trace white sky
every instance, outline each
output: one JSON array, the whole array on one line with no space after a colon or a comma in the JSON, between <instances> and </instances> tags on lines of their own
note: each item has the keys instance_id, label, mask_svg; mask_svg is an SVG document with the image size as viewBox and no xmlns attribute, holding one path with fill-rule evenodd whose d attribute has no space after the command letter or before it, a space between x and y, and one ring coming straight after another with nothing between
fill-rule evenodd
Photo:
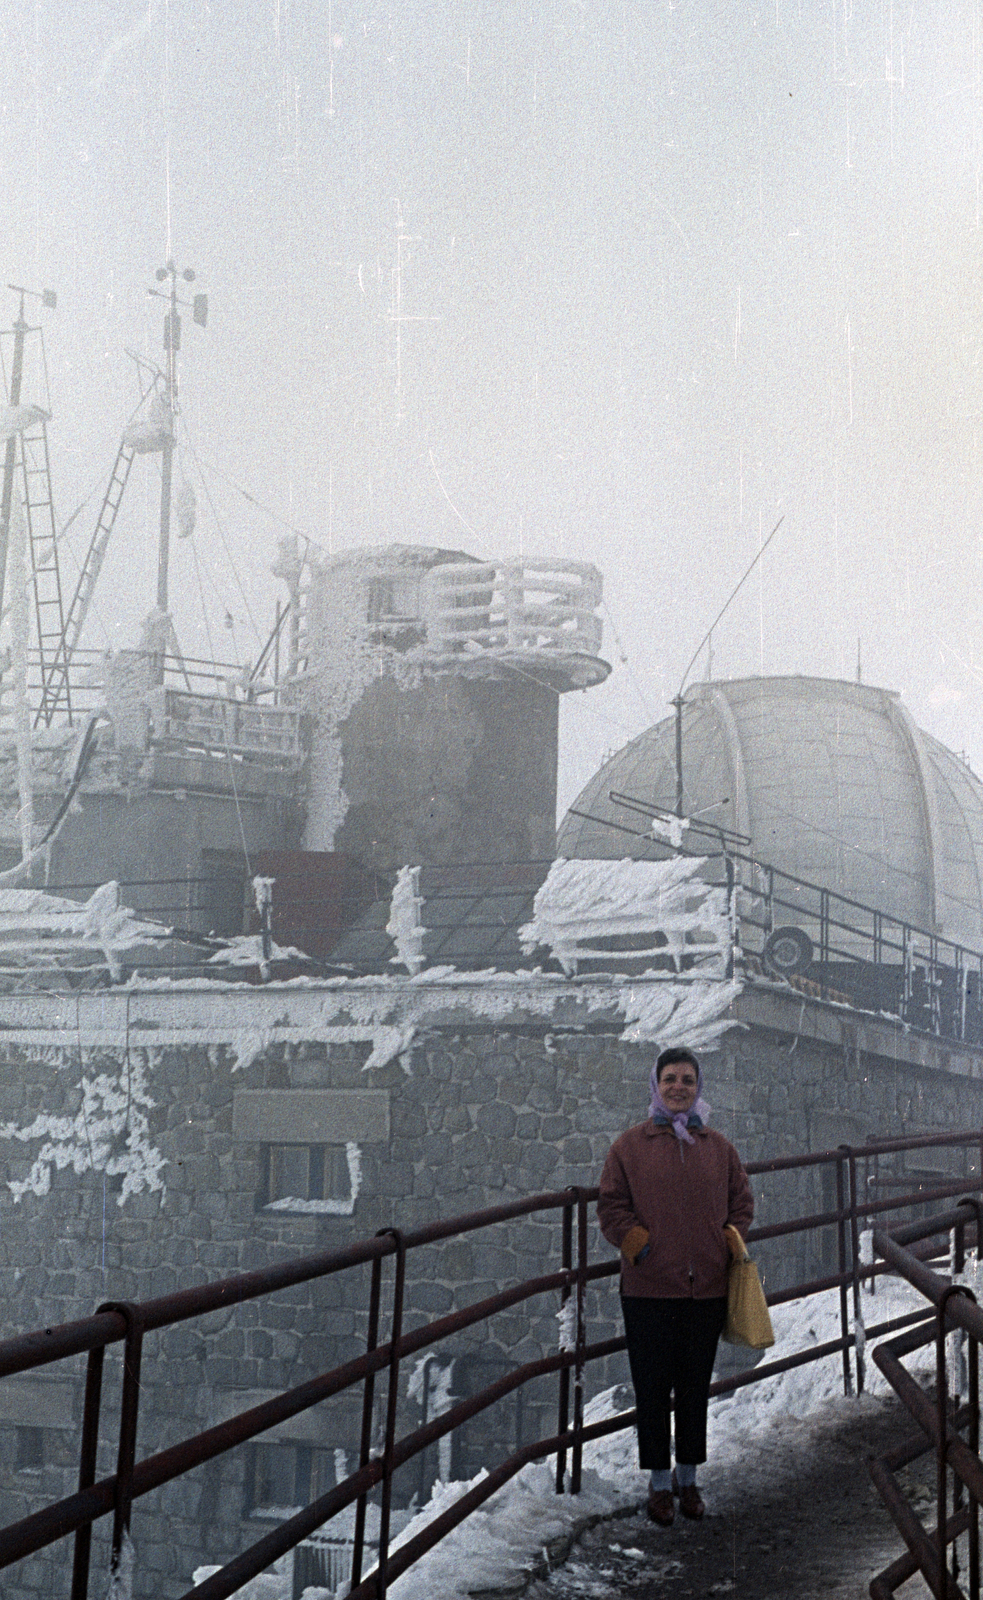
<instances>
[{"instance_id":1,"label":"white sky","mask_svg":"<svg viewBox=\"0 0 983 1600\"><path fill-rule=\"evenodd\" d=\"M145 294L168 253L210 294L208 330L185 323L181 378L185 422L196 453L287 521L334 548L400 539L454 546L484 557L546 552L596 561L605 577L611 683L565 704L562 797L568 801L606 754L662 714L701 635L780 514L784 527L714 638L714 674L801 672L854 677L860 636L864 679L901 690L917 721L983 768L983 622L981 618L981 38L980 0L735 4L726 0L216 0L8 1L0 21L1 280L58 291L58 310L43 313L55 417L50 432L59 516L63 521L108 470L137 392L124 345L160 360L161 306ZM207 478L218 526L189 452L182 463L199 496L198 531L174 547L173 609L186 650L208 649L200 596L206 595L215 652L252 656L271 625L276 588L267 573L282 529L213 473ZM135 467L88 641L130 643L155 594L156 467ZM69 544L85 549L99 498L75 522ZM390 319L399 263L404 323Z\"/></svg>"}]
</instances>

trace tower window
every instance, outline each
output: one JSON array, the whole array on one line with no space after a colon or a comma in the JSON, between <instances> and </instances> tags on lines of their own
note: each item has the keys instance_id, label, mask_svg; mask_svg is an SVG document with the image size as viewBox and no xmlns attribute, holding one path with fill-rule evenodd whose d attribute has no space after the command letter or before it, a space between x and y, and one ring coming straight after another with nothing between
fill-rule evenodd
<instances>
[{"instance_id":1,"label":"tower window","mask_svg":"<svg viewBox=\"0 0 983 1600\"><path fill-rule=\"evenodd\" d=\"M248 1454L246 1476L245 1517L281 1520L297 1511L327 1491L336 1481L333 1457L330 1451L301 1445L260 1443L251 1446Z\"/></svg>"},{"instance_id":2,"label":"tower window","mask_svg":"<svg viewBox=\"0 0 983 1600\"><path fill-rule=\"evenodd\" d=\"M263 1147L264 1181L260 1199L261 1208L289 1212L322 1212L330 1214L352 1214L359 1185L359 1153L356 1144L269 1144Z\"/></svg>"}]
</instances>

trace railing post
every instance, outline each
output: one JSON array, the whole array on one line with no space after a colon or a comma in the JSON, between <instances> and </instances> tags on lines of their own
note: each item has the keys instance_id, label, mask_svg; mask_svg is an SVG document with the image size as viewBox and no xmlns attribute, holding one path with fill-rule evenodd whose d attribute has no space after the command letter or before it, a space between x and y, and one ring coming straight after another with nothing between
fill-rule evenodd
<instances>
[{"instance_id":1,"label":"railing post","mask_svg":"<svg viewBox=\"0 0 983 1600\"><path fill-rule=\"evenodd\" d=\"M949 1284L942 1293L936 1309L936 1343L937 1475L938 1583L938 1593L945 1593L946 1571L946 1543L948 1456L950 1425L947 1368L945 1349L946 1331L946 1312L949 1299L959 1294L974 1301L975 1297L961 1285ZM954 1538L952 1576L954 1582L958 1575L957 1545ZM954 1496L954 1510L959 1508Z\"/></svg>"},{"instance_id":2,"label":"railing post","mask_svg":"<svg viewBox=\"0 0 983 1600\"><path fill-rule=\"evenodd\" d=\"M863 1345L863 1332L864 1328L860 1292L860 1263L856 1152L853 1147L848 1147L850 1194L851 1254L853 1307L854 1315L854 1336L857 1394L863 1394L865 1379L865 1365Z\"/></svg>"},{"instance_id":3,"label":"railing post","mask_svg":"<svg viewBox=\"0 0 983 1600\"><path fill-rule=\"evenodd\" d=\"M931 936L929 946L929 1001L931 1030L937 1037L941 1030L941 965L938 938Z\"/></svg>"},{"instance_id":4,"label":"railing post","mask_svg":"<svg viewBox=\"0 0 983 1600\"><path fill-rule=\"evenodd\" d=\"M739 914L736 873L734 863L729 853L724 853L728 915L730 924L730 945L726 969L726 977L730 980L734 975L735 967L739 960L741 952Z\"/></svg>"},{"instance_id":5,"label":"railing post","mask_svg":"<svg viewBox=\"0 0 983 1600\"><path fill-rule=\"evenodd\" d=\"M844 1391L845 1396L852 1396L853 1388L849 1349L850 1327L849 1320L847 1286L845 1279L847 1272L846 1219L843 1214L846 1209L845 1154L841 1153L836 1156L836 1178L837 1210L841 1213L837 1225L838 1262L841 1333L844 1343L842 1352ZM847 1147L841 1145L840 1149L843 1153Z\"/></svg>"},{"instance_id":6,"label":"railing post","mask_svg":"<svg viewBox=\"0 0 983 1600\"><path fill-rule=\"evenodd\" d=\"M583 1445L582 1437L584 1400L583 1391L584 1355L586 1343L585 1313L587 1259L587 1201L583 1189L577 1189L577 1243L578 1247L576 1301L575 1375L574 1388L574 1441L572 1457L571 1494L579 1494L581 1487L582 1457Z\"/></svg>"},{"instance_id":7,"label":"railing post","mask_svg":"<svg viewBox=\"0 0 983 1600\"><path fill-rule=\"evenodd\" d=\"M370 1458L374 1397L375 1374L370 1372L364 1380L359 1462L360 1471L367 1466ZM371 1354L377 1348L380 1311L382 1258L377 1256L372 1263L366 1354ZM350 1584L353 1589L361 1581L367 1501L367 1493L363 1492L357 1499L354 1523L352 1568Z\"/></svg>"},{"instance_id":8,"label":"railing post","mask_svg":"<svg viewBox=\"0 0 983 1600\"><path fill-rule=\"evenodd\" d=\"M384 1231L394 1239L396 1247L396 1261L390 1334L390 1349L386 1420L383 1460L383 1468L376 1595L377 1600L386 1600L394 1449L397 1417L399 1371L400 1367L399 1346L402 1330L405 1277L406 1249L402 1232L394 1228Z\"/></svg>"},{"instance_id":9,"label":"railing post","mask_svg":"<svg viewBox=\"0 0 983 1600\"><path fill-rule=\"evenodd\" d=\"M968 1434L969 1447L975 1455L979 1455L980 1441L979 1391L979 1347L976 1340L970 1336L969 1343L968 1379L970 1412ZM979 1503L973 1491L969 1487L969 1564L970 1592L973 1597L979 1597L980 1591Z\"/></svg>"},{"instance_id":10,"label":"railing post","mask_svg":"<svg viewBox=\"0 0 983 1600\"><path fill-rule=\"evenodd\" d=\"M129 1535L132 1495L132 1481L136 1447L143 1329L141 1308L129 1301L102 1304L95 1313L116 1312L126 1321L126 1331L123 1355L123 1377L121 1397L111 1556L111 1573L115 1578L119 1573L124 1541Z\"/></svg>"},{"instance_id":11,"label":"railing post","mask_svg":"<svg viewBox=\"0 0 983 1600\"><path fill-rule=\"evenodd\" d=\"M80 1491L89 1487L95 1482L102 1381L105 1347L101 1345L90 1351L87 1364L79 1463L78 1487ZM75 1534L71 1600L87 1600L91 1550L92 1524L87 1522Z\"/></svg>"},{"instance_id":12,"label":"railing post","mask_svg":"<svg viewBox=\"0 0 983 1600\"><path fill-rule=\"evenodd\" d=\"M568 1192L570 1197L564 1204L562 1219L562 1266L564 1271L571 1272L572 1265L573 1208L577 1201L577 1191L572 1186ZM566 1433L569 1419L570 1367L563 1367L559 1373L557 1434L562 1437ZM555 1488L557 1494L563 1494L566 1465L566 1451L562 1448L557 1451ZM572 1293L570 1284L566 1283L561 1291L561 1317ZM564 1341L561 1336L561 1348L565 1348Z\"/></svg>"},{"instance_id":13,"label":"railing post","mask_svg":"<svg viewBox=\"0 0 983 1600\"><path fill-rule=\"evenodd\" d=\"M874 1150L874 1200L881 1198L881 1152ZM871 1157L867 1154L863 1160L863 1187L867 1199L871 1198ZM868 1294L877 1294L877 1279L871 1271L871 1281L868 1286ZM868 1144L874 1144L873 1138L868 1134ZM874 1263L873 1253L871 1253L871 1267Z\"/></svg>"}]
</instances>

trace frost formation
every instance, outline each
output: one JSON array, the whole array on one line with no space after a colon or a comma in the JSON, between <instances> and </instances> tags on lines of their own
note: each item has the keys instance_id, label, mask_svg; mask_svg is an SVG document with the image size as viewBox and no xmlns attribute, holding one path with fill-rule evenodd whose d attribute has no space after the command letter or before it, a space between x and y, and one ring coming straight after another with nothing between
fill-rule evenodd
<instances>
[{"instance_id":1,"label":"frost formation","mask_svg":"<svg viewBox=\"0 0 983 1600\"><path fill-rule=\"evenodd\" d=\"M41 1198L50 1192L52 1171L71 1167L78 1176L90 1170L124 1178L117 1204L121 1207L130 1195L147 1191L163 1191L164 1156L150 1141L147 1112L153 1108L142 1068L127 1059L116 1074L82 1075L82 1104L74 1116L40 1114L25 1128L13 1122L0 1125L0 1139L13 1139L23 1142L44 1141L26 1178L7 1180L16 1203L29 1191Z\"/></svg>"}]
</instances>

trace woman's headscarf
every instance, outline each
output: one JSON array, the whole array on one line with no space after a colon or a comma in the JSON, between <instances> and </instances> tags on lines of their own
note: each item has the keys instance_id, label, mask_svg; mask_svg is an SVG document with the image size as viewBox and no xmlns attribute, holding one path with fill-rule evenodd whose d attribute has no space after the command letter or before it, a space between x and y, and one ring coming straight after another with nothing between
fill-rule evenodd
<instances>
[{"instance_id":1,"label":"woman's headscarf","mask_svg":"<svg viewBox=\"0 0 983 1600\"><path fill-rule=\"evenodd\" d=\"M694 1143L693 1135L687 1130L692 1126L701 1127L707 1122L712 1107L702 1098L703 1080L702 1068L697 1065L697 1098L688 1112L673 1112L665 1103L658 1089L657 1065L652 1068L650 1079L651 1096L649 1113L655 1122L670 1124L677 1139L681 1142Z\"/></svg>"}]
</instances>

